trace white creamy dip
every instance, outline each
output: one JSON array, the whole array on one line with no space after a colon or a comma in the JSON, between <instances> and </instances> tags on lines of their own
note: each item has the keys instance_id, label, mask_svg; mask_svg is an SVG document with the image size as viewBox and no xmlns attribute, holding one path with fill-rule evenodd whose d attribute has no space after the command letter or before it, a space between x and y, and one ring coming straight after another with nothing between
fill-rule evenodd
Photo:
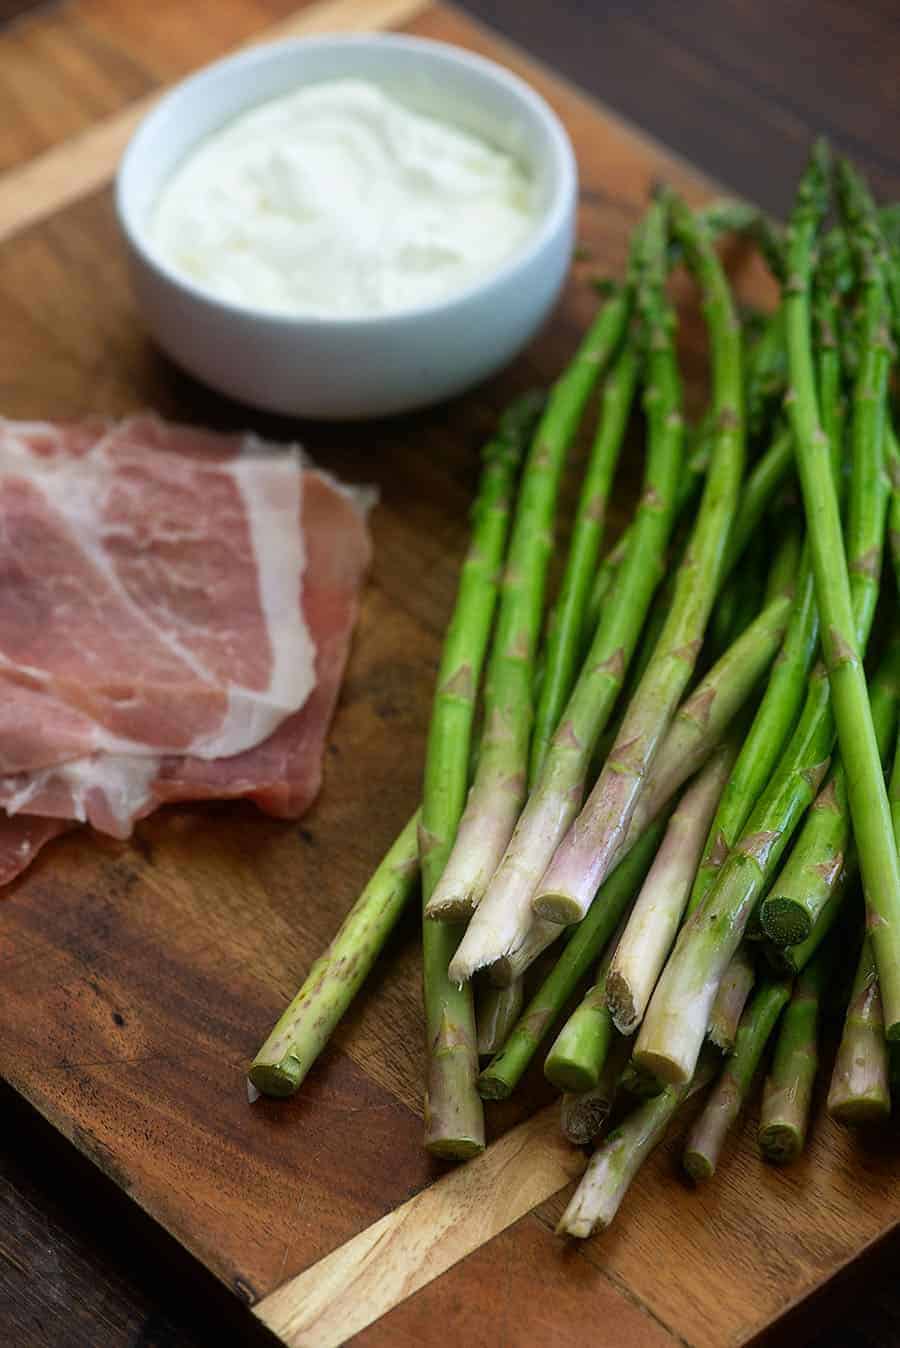
<instances>
[{"instance_id":1,"label":"white creamy dip","mask_svg":"<svg viewBox=\"0 0 900 1348\"><path fill-rule=\"evenodd\" d=\"M498 267L527 238L535 219L535 185L516 159L465 131L410 110L372 83L346 79L309 86L253 109L207 139L184 161L161 192L150 221L151 240L162 259L207 290L231 302L289 314L364 316L406 309L442 299Z\"/></svg>"}]
</instances>

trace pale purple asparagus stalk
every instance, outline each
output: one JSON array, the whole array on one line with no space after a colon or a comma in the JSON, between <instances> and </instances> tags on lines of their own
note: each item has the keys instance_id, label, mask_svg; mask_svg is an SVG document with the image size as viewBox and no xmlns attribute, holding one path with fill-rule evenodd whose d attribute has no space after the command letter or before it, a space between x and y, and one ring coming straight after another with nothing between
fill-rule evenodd
<instances>
[{"instance_id":1,"label":"pale purple asparagus stalk","mask_svg":"<svg viewBox=\"0 0 900 1348\"><path fill-rule=\"evenodd\" d=\"M870 1123L886 1117L890 1112L889 1062L882 1002L875 959L870 937L865 935L828 1094L827 1109L832 1117L844 1124Z\"/></svg>"},{"instance_id":2,"label":"pale purple asparagus stalk","mask_svg":"<svg viewBox=\"0 0 900 1348\"><path fill-rule=\"evenodd\" d=\"M589 799L558 849L535 893L532 906L539 917L561 922L578 921L585 915L619 851L663 739L695 665L718 584L728 537L736 510L745 457L740 327L726 279L707 232L679 202L673 209L674 228L703 287L706 313L711 333L716 434L709 474L691 541L678 574L671 610L649 665L626 712L615 743Z\"/></svg>"},{"instance_id":3,"label":"pale purple asparagus stalk","mask_svg":"<svg viewBox=\"0 0 900 1348\"><path fill-rule=\"evenodd\" d=\"M658 756L650 784L638 804L620 853L615 860L616 866L687 781L719 746L733 720L776 655L790 606L786 595L776 595L752 624L723 655L684 703L675 717ZM533 918L529 902L519 909L514 933L506 949L490 948L491 979L502 986L518 976L561 934L561 924ZM523 876L522 891L528 896L527 876Z\"/></svg>"},{"instance_id":4,"label":"pale purple asparagus stalk","mask_svg":"<svg viewBox=\"0 0 900 1348\"><path fill-rule=\"evenodd\" d=\"M729 1053L733 1051L741 1018L755 981L755 968L752 954L746 943L742 943L733 957L719 986L710 1015L707 1035L711 1042L723 1052Z\"/></svg>"},{"instance_id":5,"label":"pale purple asparagus stalk","mask_svg":"<svg viewBox=\"0 0 900 1348\"><path fill-rule=\"evenodd\" d=\"M686 792L670 820L664 839L642 888L614 956L606 984L607 1002L615 1024L622 1034L631 1035L639 1025L653 989L678 930L713 814L738 752L739 743L735 738L717 751Z\"/></svg>"}]
</instances>

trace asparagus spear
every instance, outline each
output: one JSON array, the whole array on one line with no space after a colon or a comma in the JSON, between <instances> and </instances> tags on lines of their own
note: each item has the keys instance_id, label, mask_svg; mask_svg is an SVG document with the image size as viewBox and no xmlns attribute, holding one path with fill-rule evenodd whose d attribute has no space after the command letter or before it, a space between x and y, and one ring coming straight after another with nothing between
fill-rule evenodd
<instances>
[{"instance_id":1,"label":"asparagus spear","mask_svg":"<svg viewBox=\"0 0 900 1348\"><path fill-rule=\"evenodd\" d=\"M562 1097L560 1111L562 1132L574 1145L584 1146L598 1136L611 1112L630 1049L629 1041L621 1036L615 1035L596 1084L592 1087L582 1091L567 1091Z\"/></svg>"},{"instance_id":2,"label":"asparagus spear","mask_svg":"<svg viewBox=\"0 0 900 1348\"><path fill-rule=\"evenodd\" d=\"M893 763L889 789L893 827L898 846L900 848L900 733L899 731L894 751Z\"/></svg>"},{"instance_id":3,"label":"asparagus spear","mask_svg":"<svg viewBox=\"0 0 900 1348\"><path fill-rule=\"evenodd\" d=\"M741 840L731 849L706 897L685 924L648 1007L635 1050L636 1061L665 1080L681 1084L692 1075L708 1024L717 989L739 944L762 891L779 860L798 821L814 797L826 771L832 732L828 710L828 682L824 669L816 668L810 678L807 700L801 719L768 787L751 814Z\"/></svg>"},{"instance_id":4,"label":"asparagus spear","mask_svg":"<svg viewBox=\"0 0 900 1348\"><path fill-rule=\"evenodd\" d=\"M827 203L827 161L820 146L800 187L788 248L790 280L785 300L787 336L793 395L789 409L796 443L797 461L809 529L817 600L838 736L848 773L850 807L870 917L872 938L880 973L888 1037L900 1037L900 868L871 714L852 600L837 500L829 464L829 444L820 423L811 352L809 280L815 237ZM861 262L865 310L864 337L852 419L855 473L865 475L869 489L851 497L851 509L878 510L879 491L875 480L883 471L886 392L891 356L883 268L877 254L878 234L866 193L848 165L839 165L843 209L853 226L852 238ZM873 595L877 590L880 548L873 555L852 556L855 579Z\"/></svg>"},{"instance_id":5,"label":"asparagus spear","mask_svg":"<svg viewBox=\"0 0 900 1348\"><path fill-rule=\"evenodd\" d=\"M827 987L833 961L831 947L826 947L797 980L781 1023L771 1070L765 1079L758 1135L760 1150L766 1159L779 1163L794 1161L805 1145L812 1100L812 1091L818 1064L818 1027L821 999Z\"/></svg>"},{"instance_id":6,"label":"asparagus spear","mask_svg":"<svg viewBox=\"0 0 900 1348\"><path fill-rule=\"evenodd\" d=\"M628 292L616 292L600 311L569 366L553 388L533 440L523 475L502 585L497 624L487 672L484 699L485 720L475 778L451 850L428 889L425 905L426 916L462 917L477 903L507 844L524 796L533 707L534 671L557 496L566 454L593 386L622 340L631 306ZM449 960L455 952L458 933L425 935Z\"/></svg>"},{"instance_id":7,"label":"asparagus spear","mask_svg":"<svg viewBox=\"0 0 900 1348\"><path fill-rule=\"evenodd\" d=\"M760 917L765 934L778 945L795 945L805 940L833 889L838 875L843 870L850 839L850 823L847 774L844 762L839 760L811 808L785 866L760 906ZM900 642L894 641L874 676L871 692L872 716L880 756L883 760L892 743L900 685Z\"/></svg>"},{"instance_id":8,"label":"asparagus spear","mask_svg":"<svg viewBox=\"0 0 900 1348\"><path fill-rule=\"evenodd\" d=\"M650 828L605 884L602 907L582 923L567 944L555 966L529 1003L503 1048L480 1074L478 1088L484 1099L506 1099L515 1088L541 1042L559 1015L581 979L599 956L648 870L663 830L662 821Z\"/></svg>"},{"instance_id":9,"label":"asparagus spear","mask_svg":"<svg viewBox=\"0 0 900 1348\"><path fill-rule=\"evenodd\" d=\"M745 361L745 394L748 435L755 439L762 434L769 419L773 405L783 395L787 380L787 361L783 310L779 307L769 318L759 338L747 351Z\"/></svg>"},{"instance_id":10,"label":"asparagus spear","mask_svg":"<svg viewBox=\"0 0 900 1348\"><path fill-rule=\"evenodd\" d=\"M583 643L582 658L586 655L602 614L604 604L617 582L618 572L633 539L635 523L631 522L598 566L586 607L584 630L588 640ZM704 441L705 430L702 426L694 431L692 445L684 457L683 470L676 487L674 503L674 523L680 520L699 495L708 464L708 446ZM790 446L789 467L794 450Z\"/></svg>"},{"instance_id":11,"label":"asparagus spear","mask_svg":"<svg viewBox=\"0 0 900 1348\"><path fill-rule=\"evenodd\" d=\"M686 1172L696 1181L711 1178L715 1171L724 1141L736 1120L747 1097L763 1052L776 1023L791 995L791 984L789 980L766 979L761 981L741 1020L733 1054L726 1060L721 1074L702 1112L692 1126L685 1147L683 1162Z\"/></svg>"},{"instance_id":12,"label":"asparagus spear","mask_svg":"<svg viewBox=\"0 0 900 1348\"><path fill-rule=\"evenodd\" d=\"M501 426L501 433L485 451L485 464L473 515L472 541L462 569L455 607L444 642L437 679L426 754L423 797L418 831L423 903L427 903L446 863L461 818L469 772L470 743L476 696L491 628L497 592L496 578L504 553L509 523L512 488L523 449L534 421L535 401L532 397L513 406ZM455 985L447 978L447 967L456 943L455 931L425 926L423 934L423 974L427 1048L429 1063L425 1109L426 1147L435 1154L464 1158L484 1149L483 1110L474 1083L477 1066L472 990ZM530 517L536 483L539 491L549 470L532 449L520 495L519 517Z\"/></svg>"},{"instance_id":13,"label":"asparagus spear","mask_svg":"<svg viewBox=\"0 0 900 1348\"><path fill-rule=\"evenodd\" d=\"M613 1220L630 1185L644 1161L664 1137L669 1124L682 1101L707 1085L714 1071L714 1058L709 1057L699 1064L694 1080L689 1087L668 1088L641 1103L609 1135L595 1152L557 1227L557 1233L583 1239L589 1237L595 1230L606 1230Z\"/></svg>"},{"instance_id":14,"label":"asparagus spear","mask_svg":"<svg viewBox=\"0 0 900 1348\"><path fill-rule=\"evenodd\" d=\"M491 1056L500 1050L517 1022L522 1008L524 997L524 988L521 980L516 980L505 987L498 987L485 980L476 990L477 1049L479 1057Z\"/></svg>"},{"instance_id":15,"label":"asparagus spear","mask_svg":"<svg viewBox=\"0 0 900 1348\"><path fill-rule=\"evenodd\" d=\"M641 833L660 808L689 777L700 768L757 686L779 650L792 610L790 591L775 596L724 653L679 709L672 721L656 760L650 781L635 810L625 842Z\"/></svg>"},{"instance_id":16,"label":"asparagus spear","mask_svg":"<svg viewBox=\"0 0 900 1348\"><path fill-rule=\"evenodd\" d=\"M713 400L716 416L716 441L702 502L686 557L679 570L671 612L649 666L625 714L615 745L587 802L553 857L532 901L536 916L562 922L577 921L587 912L620 847L659 746L694 666L720 577L727 538L734 516L744 463L743 391L741 377L741 335L728 284L707 233L678 201L671 210L675 230L702 285L713 344Z\"/></svg>"},{"instance_id":17,"label":"asparagus spear","mask_svg":"<svg viewBox=\"0 0 900 1348\"><path fill-rule=\"evenodd\" d=\"M888 460L888 469L891 485L891 492L889 522L889 532L890 548L897 586L900 588L900 450L893 427L888 423L887 432Z\"/></svg>"},{"instance_id":18,"label":"asparagus spear","mask_svg":"<svg viewBox=\"0 0 900 1348\"><path fill-rule=\"evenodd\" d=\"M643 495L635 519L633 540L618 572L615 600L606 605L579 679L570 697L540 774L497 870L463 937L451 969L452 977L462 981L517 946L531 921L528 903L535 882L555 843L577 810L592 751L610 715L637 640L656 583L672 523L674 495L682 458L680 389L672 343L672 313L664 299L665 253L665 211L659 203L650 208L641 233L641 284L638 303L648 346L648 381L644 399L649 423L649 447Z\"/></svg>"},{"instance_id":19,"label":"asparagus spear","mask_svg":"<svg viewBox=\"0 0 900 1348\"><path fill-rule=\"evenodd\" d=\"M755 967L752 954L746 941L739 946L722 979L711 1010L707 1032L709 1040L724 1053L731 1053L734 1049L739 1023L755 980Z\"/></svg>"},{"instance_id":20,"label":"asparagus spear","mask_svg":"<svg viewBox=\"0 0 900 1348\"><path fill-rule=\"evenodd\" d=\"M249 1075L253 1087L267 1094L288 1095L296 1091L368 973L413 890L418 876L417 834L419 815L417 811L396 839L343 922L327 951L317 960L297 994L254 1059ZM516 401L502 418L498 433L484 448L482 473L474 516L474 537L461 582L474 619L473 646L486 641L493 607L494 585L492 571L502 555L508 522L508 502L523 450L536 417L537 403L533 394Z\"/></svg>"},{"instance_id":21,"label":"asparagus spear","mask_svg":"<svg viewBox=\"0 0 900 1348\"><path fill-rule=\"evenodd\" d=\"M676 715L657 758L651 783L638 804L617 861L624 857L685 783L704 763L720 743L740 706L750 693L776 651L785 607L777 597L709 672ZM491 976L503 984L518 976L560 935L561 927L557 923L540 920L531 923L515 945L491 964Z\"/></svg>"},{"instance_id":22,"label":"asparagus spear","mask_svg":"<svg viewBox=\"0 0 900 1348\"><path fill-rule=\"evenodd\" d=\"M827 1110L832 1117L844 1124L857 1124L877 1121L890 1113L890 1098L888 1046L884 1036L884 1017L873 945L869 935L865 935L828 1095Z\"/></svg>"},{"instance_id":23,"label":"asparagus spear","mask_svg":"<svg viewBox=\"0 0 900 1348\"><path fill-rule=\"evenodd\" d=\"M639 357L635 342L626 341L609 375L604 388L598 426L576 511L566 567L548 629L540 694L536 708L528 779L533 783L538 779L552 739L572 688L586 620L586 602L601 543L609 491L630 416L639 370Z\"/></svg>"},{"instance_id":24,"label":"asparagus spear","mask_svg":"<svg viewBox=\"0 0 900 1348\"><path fill-rule=\"evenodd\" d=\"M396 839L342 923L333 941L312 967L303 984L256 1055L248 1074L252 1086L264 1094L282 1097L291 1095L297 1090L366 977L417 884L419 872L417 834L419 817L416 811Z\"/></svg>"},{"instance_id":25,"label":"asparagus spear","mask_svg":"<svg viewBox=\"0 0 900 1348\"><path fill-rule=\"evenodd\" d=\"M834 738L831 689L824 668L816 667L811 674L802 715L769 783L748 818L740 840L732 848L704 900L686 924L653 996L635 1051L645 1066L668 1080L686 1081L693 1070L716 990L763 892L771 881L790 838L825 775ZM875 591L870 578L877 577L884 530L885 490L882 477L871 473L869 441L863 433L871 407L870 390L861 373L854 394L854 469L851 481L848 533L849 553L855 560L852 587L856 649L864 650L872 618ZM808 326L800 325L801 380L791 404L810 404L816 416L816 401L808 355ZM818 180L823 166L815 159L800 194L801 209L824 186ZM791 251L806 240L807 254L814 231L801 210L791 237ZM809 255L793 262L790 273L806 295ZM858 766L858 753L846 762L852 779ZM798 327L796 316L790 309L789 332ZM887 924L876 928L882 934L900 930ZM867 693L863 688L869 730L871 725ZM796 298L792 291L785 302L792 306Z\"/></svg>"},{"instance_id":26,"label":"asparagus spear","mask_svg":"<svg viewBox=\"0 0 900 1348\"><path fill-rule=\"evenodd\" d=\"M544 1063L544 1074L547 1080L561 1090L580 1093L593 1089L597 1084L612 1045L617 1037L607 1005L606 993L609 970L625 925L624 917L610 941L598 967L595 981L563 1026L550 1049Z\"/></svg>"},{"instance_id":27,"label":"asparagus spear","mask_svg":"<svg viewBox=\"0 0 900 1348\"><path fill-rule=\"evenodd\" d=\"M716 752L686 792L671 817L667 831L633 909L624 934L617 947L607 979L607 1002L615 1025L622 1034L631 1035L639 1025L653 989L677 933L710 819L735 759L738 745L733 739Z\"/></svg>"}]
</instances>

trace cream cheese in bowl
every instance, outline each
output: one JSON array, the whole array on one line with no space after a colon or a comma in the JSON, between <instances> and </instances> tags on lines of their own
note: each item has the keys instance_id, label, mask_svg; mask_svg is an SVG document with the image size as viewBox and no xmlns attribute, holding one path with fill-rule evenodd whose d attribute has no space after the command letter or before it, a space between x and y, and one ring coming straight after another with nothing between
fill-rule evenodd
<instances>
[{"instance_id":1,"label":"cream cheese in bowl","mask_svg":"<svg viewBox=\"0 0 900 1348\"><path fill-rule=\"evenodd\" d=\"M185 370L231 398L283 415L352 420L404 412L454 396L508 364L546 319L566 279L574 241L578 175L571 145L554 112L534 90L502 66L447 44L396 33L297 39L249 49L204 69L167 93L145 117L123 156L116 182L116 204L139 310L158 345Z\"/></svg>"},{"instance_id":2,"label":"cream cheese in bowl","mask_svg":"<svg viewBox=\"0 0 900 1348\"><path fill-rule=\"evenodd\" d=\"M534 183L519 160L467 131L410 109L372 82L347 78L314 84L249 111L203 141L165 185L151 215L150 238L162 258L200 286L227 301L279 313L354 317L390 313L442 300L494 270L517 250L533 229L537 212Z\"/></svg>"}]
</instances>

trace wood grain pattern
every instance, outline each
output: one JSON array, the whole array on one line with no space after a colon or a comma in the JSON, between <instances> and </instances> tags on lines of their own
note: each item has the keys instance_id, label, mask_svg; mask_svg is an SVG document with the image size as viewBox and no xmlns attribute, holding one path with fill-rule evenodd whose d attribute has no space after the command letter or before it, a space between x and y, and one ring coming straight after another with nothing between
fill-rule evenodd
<instances>
[{"instance_id":1,"label":"wood grain pattern","mask_svg":"<svg viewBox=\"0 0 900 1348\"><path fill-rule=\"evenodd\" d=\"M511 393L552 377L566 360L592 307L591 273L621 267L627 233L653 180L665 175L697 201L709 185L664 151L451 10L433 7L408 27L494 55L533 81L553 102L572 132L584 177L579 231L592 259L578 265L555 320L511 371L448 407L372 428L299 428L313 455L342 475L379 484L383 499L375 520L377 559L332 740L324 795L300 827L264 819L245 807L172 810L144 823L130 845L74 835L49 851L0 906L0 965L4 973L0 1073L247 1302L255 1302L397 1208L440 1173L419 1151L422 1061L415 923L406 924L298 1100L246 1107L242 1071L259 1039L418 795L424 728L439 638L451 603L480 440ZM536 1333L545 1339L571 1314L575 1343L741 1342L842 1265L869 1239L897 1224L892 1151L863 1152L825 1127L816 1135L820 1168L811 1187L758 1166L748 1133L713 1190L692 1197L676 1176L671 1149L663 1150L641 1178L617 1229L574 1255L548 1235L556 1205L545 1205L461 1261L361 1336L388 1342L443 1340L445 1323L427 1310L456 1307L457 1323L485 1343L517 1341L495 1293L497 1268L524 1297L527 1271L541 1270ZM169 415L287 435L298 429L223 403L173 370L149 345L130 299L107 188L21 230L0 248L0 405L12 416L118 413L148 402ZM69 13L133 63L111 64L104 116L118 115L129 79L145 81L144 92L284 16L262 0L227 0L210 31L186 20L173 0L151 7L87 0ZM492 1134L501 1137L546 1098L536 1072L521 1096L490 1115ZM61 143L76 102L67 95L40 130L47 145ZM703 348L695 321L687 321L682 342L686 370L696 374ZM635 466L627 464L613 523L620 524ZM460 1310L469 1297L483 1330ZM698 406L703 390L693 377L690 396ZM701 1267L709 1288L686 1272Z\"/></svg>"},{"instance_id":2,"label":"wood grain pattern","mask_svg":"<svg viewBox=\"0 0 900 1348\"><path fill-rule=\"evenodd\" d=\"M560 1134L557 1105L551 1105L501 1138L470 1164L457 1168L264 1299L255 1312L290 1348L336 1348L501 1232L581 1173L585 1164L581 1153L566 1145Z\"/></svg>"},{"instance_id":3,"label":"wood grain pattern","mask_svg":"<svg viewBox=\"0 0 900 1348\"><path fill-rule=\"evenodd\" d=\"M0 186L0 242L50 216L108 183L132 134L157 99L151 94L133 101L114 115L89 122L88 128L72 139L64 140L4 174ZM410 21L423 7L427 0L324 0L260 32L256 30L246 44L331 33L383 29ZM51 63L43 52L38 65L47 83L55 90L57 64L51 53ZM29 103L34 97L34 73L27 70L22 77L29 90ZM44 92L40 92L38 106L44 110ZM58 113L53 124L61 122Z\"/></svg>"}]
</instances>

